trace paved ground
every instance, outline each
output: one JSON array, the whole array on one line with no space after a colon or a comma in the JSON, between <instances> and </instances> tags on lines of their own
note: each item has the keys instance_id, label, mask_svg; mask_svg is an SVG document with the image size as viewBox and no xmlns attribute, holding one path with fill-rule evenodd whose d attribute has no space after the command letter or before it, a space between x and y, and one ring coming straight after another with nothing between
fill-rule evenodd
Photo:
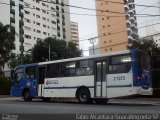
<instances>
[{"instance_id":1,"label":"paved ground","mask_svg":"<svg viewBox=\"0 0 160 120\"><path fill-rule=\"evenodd\" d=\"M140 97L142 98L138 97L140 98L133 98L119 99L111 99L107 102L110 103L120 103L124 104L122 103L135 104L149 104L156 105L160 105L160 98L148 98ZM6 100L12 100L21 101L24 99L21 97L12 97L8 95L0 95L0 101L3 100L3 101ZM77 100L73 99L58 99L58 101L63 102L77 102ZM33 101L41 101L41 99L33 99ZM57 99L52 100L55 101L57 101Z\"/></svg>"}]
</instances>

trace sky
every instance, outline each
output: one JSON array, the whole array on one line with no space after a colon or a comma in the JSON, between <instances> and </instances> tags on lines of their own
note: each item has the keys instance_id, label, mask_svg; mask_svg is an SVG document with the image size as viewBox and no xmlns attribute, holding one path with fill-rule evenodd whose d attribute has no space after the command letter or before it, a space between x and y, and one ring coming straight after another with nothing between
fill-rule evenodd
<instances>
[{"instance_id":1,"label":"sky","mask_svg":"<svg viewBox=\"0 0 160 120\"><path fill-rule=\"evenodd\" d=\"M80 44L80 48L84 50L88 50L88 47L93 45L87 40L84 40L90 38L91 38L95 36L97 36L97 27L96 16L92 16L80 15L71 14L70 19L71 17L71 21L76 22L79 24L79 34ZM79 6L87 8L91 8L95 9L95 0L70 0L70 5ZM95 11L80 9L75 8L71 7L70 9L70 13L76 13L85 14L89 14L96 15L96 12ZM84 55L88 55L88 52L84 52Z\"/></svg>"}]
</instances>

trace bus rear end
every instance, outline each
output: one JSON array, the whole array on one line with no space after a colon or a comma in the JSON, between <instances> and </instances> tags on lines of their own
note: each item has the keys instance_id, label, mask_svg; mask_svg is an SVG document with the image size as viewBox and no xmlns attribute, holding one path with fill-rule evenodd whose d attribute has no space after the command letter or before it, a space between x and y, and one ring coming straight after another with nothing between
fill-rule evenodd
<instances>
[{"instance_id":1,"label":"bus rear end","mask_svg":"<svg viewBox=\"0 0 160 120\"><path fill-rule=\"evenodd\" d=\"M144 53L140 51L136 51L136 53L134 50L133 54L133 58L134 60L132 64L133 68L133 82L134 90L135 94L142 95L152 95L152 81L151 66L150 57L149 55Z\"/></svg>"}]
</instances>

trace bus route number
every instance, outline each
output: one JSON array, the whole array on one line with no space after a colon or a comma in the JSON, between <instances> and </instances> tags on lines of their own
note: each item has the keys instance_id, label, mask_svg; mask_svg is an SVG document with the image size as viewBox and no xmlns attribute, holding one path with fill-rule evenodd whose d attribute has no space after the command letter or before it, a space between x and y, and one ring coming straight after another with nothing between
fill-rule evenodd
<instances>
[{"instance_id":1,"label":"bus route number","mask_svg":"<svg viewBox=\"0 0 160 120\"><path fill-rule=\"evenodd\" d=\"M113 77L113 80L116 81L120 81L125 80L125 76L119 76L117 77Z\"/></svg>"}]
</instances>

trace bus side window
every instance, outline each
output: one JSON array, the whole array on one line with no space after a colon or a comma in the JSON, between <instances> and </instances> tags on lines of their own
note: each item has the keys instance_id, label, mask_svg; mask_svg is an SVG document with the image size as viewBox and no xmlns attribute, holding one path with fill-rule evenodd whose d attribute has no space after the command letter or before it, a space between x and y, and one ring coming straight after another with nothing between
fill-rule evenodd
<instances>
[{"instance_id":1,"label":"bus side window","mask_svg":"<svg viewBox=\"0 0 160 120\"><path fill-rule=\"evenodd\" d=\"M109 61L109 73L112 74L121 73L125 73L129 72L129 71L131 68L131 56L129 55L122 55L120 56L115 56L110 58Z\"/></svg>"},{"instance_id":2,"label":"bus side window","mask_svg":"<svg viewBox=\"0 0 160 120\"><path fill-rule=\"evenodd\" d=\"M68 62L66 63L62 63L61 68L61 77L64 77L75 76L75 70L76 72L75 66L75 62Z\"/></svg>"},{"instance_id":3,"label":"bus side window","mask_svg":"<svg viewBox=\"0 0 160 120\"><path fill-rule=\"evenodd\" d=\"M36 67L28 67L26 68L25 77L27 79L33 79L31 80L36 79Z\"/></svg>"}]
</instances>

